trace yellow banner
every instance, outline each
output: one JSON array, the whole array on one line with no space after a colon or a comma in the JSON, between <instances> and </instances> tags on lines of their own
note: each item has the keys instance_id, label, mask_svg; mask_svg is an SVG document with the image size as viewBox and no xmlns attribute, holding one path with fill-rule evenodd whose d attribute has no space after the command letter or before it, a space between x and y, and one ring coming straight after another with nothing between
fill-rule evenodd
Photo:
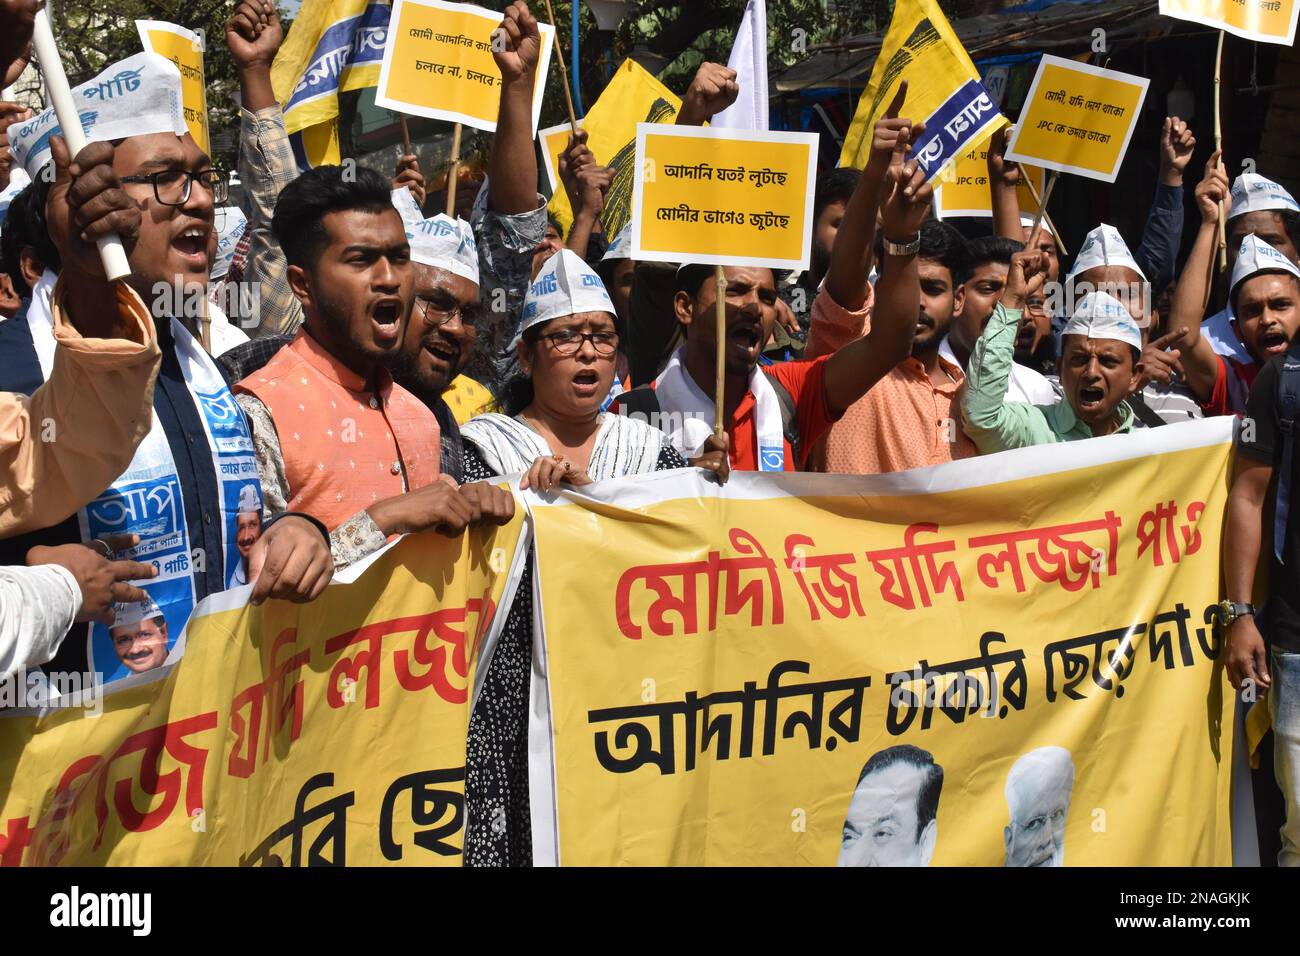
<instances>
[{"instance_id":1,"label":"yellow banner","mask_svg":"<svg viewBox=\"0 0 1300 956\"><path fill-rule=\"evenodd\" d=\"M637 130L633 202L632 259L641 260L732 265L754 265L801 270L807 268L811 234L818 137L814 134L732 130L644 123Z\"/></svg>"},{"instance_id":2,"label":"yellow banner","mask_svg":"<svg viewBox=\"0 0 1300 956\"><path fill-rule=\"evenodd\" d=\"M1295 0L1160 0L1159 12L1164 15L1199 23L1227 31L1235 35L1255 41L1293 45L1300 6Z\"/></svg>"},{"instance_id":3,"label":"yellow banner","mask_svg":"<svg viewBox=\"0 0 1300 956\"><path fill-rule=\"evenodd\" d=\"M1006 158L1114 183L1149 84L1148 79L1044 54L1006 152Z\"/></svg>"},{"instance_id":4,"label":"yellow banner","mask_svg":"<svg viewBox=\"0 0 1300 956\"><path fill-rule=\"evenodd\" d=\"M936 218L967 216L992 217L991 194L988 180L987 151L989 139L985 140L961 155L941 173L934 192L934 205ZM1017 197L1020 209L1029 212L1036 211L1038 203L1023 181L1017 186ZM1043 192L1046 172L1040 167L1022 166L1022 175L1028 174L1041 197Z\"/></svg>"},{"instance_id":5,"label":"yellow banner","mask_svg":"<svg viewBox=\"0 0 1300 956\"><path fill-rule=\"evenodd\" d=\"M649 73L631 59L626 59L580 123L589 134L587 145L598 163L613 169L614 177L601 218L603 228L611 241L631 219L636 133L638 122L673 124L680 107L680 99ZM574 218L566 193L558 184L558 155L567 146L568 136L559 134L560 127L551 127L544 141L546 154L554 165L553 195L548 208L567 232Z\"/></svg>"},{"instance_id":6,"label":"yellow banner","mask_svg":"<svg viewBox=\"0 0 1300 956\"><path fill-rule=\"evenodd\" d=\"M204 40L201 35L172 23L148 20L136 20L136 25L145 51L158 54L172 61L181 73L184 117L191 135L204 153L211 154L204 74Z\"/></svg>"},{"instance_id":7,"label":"yellow banner","mask_svg":"<svg viewBox=\"0 0 1300 956\"><path fill-rule=\"evenodd\" d=\"M1125 436L1039 447L883 477L734 473L723 489L690 471L588 490L549 503L530 493L549 691L533 708L551 751L531 754L530 766L555 771L550 787L532 785L535 862L574 865L1228 865L1232 859L1229 802L1234 697L1215 658L1222 636L1208 621L1220 593L1221 530L1227 497L1232 421L1215 419Z\"/></svg>"},{"instance_id":8,"label":"yellow banner","mask_svg":"<svg viewBox=\"0 0 1300 956\"><path fill-rule=\"evenodd\" d=\"M939 132L932 118L970 81L978 82L980 75L950 25L936 0L898 0L867 86L861 96L843 145L839 165L862 169L869 157L873 128L892 101L902 80L908 80L908 91L900 115L915 121L926 120L931 137ZM998 115L989 133L1005 125L1006 119Z\"/></svg>"},{"instance_id":9,"label":"yellow banner","mask_svg":"<svg viewBox=\"0 0 1300 956\"><path fill-rule=\"evenodd\" d=\"M477 6L431 0L394 0L375 103L382 108L464 124L492 132L496 128L502 78L492 54L492 34L502 22L501 14ZM539 22L542 44L533 97L532 130L536 131L554 37L554 27Z\"/></svg>"},{"instance_id":10,"label":"yellow banner","mask_svg":"<svg viewBox=\"0 0 1300 956\"><path fill-rule=\"evenodd\" d=\"M406 537L359 574L346 571L311 605L268 602L257 609L243 604L250 588L212 597L198 608L168 661L157 672L139 674L35 717L8 713L0 722L0 780L7 781L0 812L0 864L131 865L460 865L464 814L465 741L475 661L491 629L504 620L503 606L523 522L521 517L506 528L449 539L433 534Z\"/></svg>"}]
</instances>

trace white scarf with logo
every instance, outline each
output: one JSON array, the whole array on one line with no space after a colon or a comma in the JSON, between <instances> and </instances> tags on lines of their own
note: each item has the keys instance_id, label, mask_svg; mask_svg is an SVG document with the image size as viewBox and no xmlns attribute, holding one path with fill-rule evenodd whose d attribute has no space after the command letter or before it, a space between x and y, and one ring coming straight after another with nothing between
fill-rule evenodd
<instances>
[{"instance_id":1,"label":"white scarf with logo","mask_svg":"<svg viewBox=\"0 0 1300 956\"><path fill-rule=\"evenodd\" d=\"M698 456L706 439L711 433L715 415L715 401L701 391L684 366L685 346L681 346L672 357L654 385L660 408L662 426L674 446L688 459ZM784 470L784 434L781 410L774 387L760 368L756 365L750 375L748 386L755 399L755 415L758 444L758 470L765 472L779 472Z\"/></svg>"}]
</instances>

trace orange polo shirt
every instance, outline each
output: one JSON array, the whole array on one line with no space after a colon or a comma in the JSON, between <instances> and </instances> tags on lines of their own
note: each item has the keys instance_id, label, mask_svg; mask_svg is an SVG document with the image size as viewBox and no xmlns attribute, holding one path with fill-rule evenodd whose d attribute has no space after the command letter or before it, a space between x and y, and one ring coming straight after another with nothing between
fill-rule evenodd
<instances>
[{"instance_id":1,"label":"orange polo shirt","mask_svg":"<svg viewBox=\"0 0 1300 956\"><path fill-rule=\"evenodd\" d=\"M438 420L427 407L380 369L377 390L370 390L366 381L334 358L302 328L291 343L279 351L269 363L237 384L234 391L251 393L270 411L280 443L289 490L288 507L312 514L332 530L377 501L428 485L437 479L441 462Z\"/></svg>"},{"instance_id":2,"label":"orange polo shirt","mask_svg":"<svg viewBox=\"0 0 1300 956\"><path fill-rule=\"evenodd\" d=\"M920 361L909 356L896 366L834 424L822 444L813 449L810 464L813 470L837 473L864 474L886 473L931 465L976 455L978 450L962 429L958 394L965 377L960 368L940 357L939 364L948 373L949 381L935 385ZM869 327L871 299L863 310L852 312L842 308L823 289L815 301L806 356L829 353L865 335Z\"/></svg>"}]
</instances>

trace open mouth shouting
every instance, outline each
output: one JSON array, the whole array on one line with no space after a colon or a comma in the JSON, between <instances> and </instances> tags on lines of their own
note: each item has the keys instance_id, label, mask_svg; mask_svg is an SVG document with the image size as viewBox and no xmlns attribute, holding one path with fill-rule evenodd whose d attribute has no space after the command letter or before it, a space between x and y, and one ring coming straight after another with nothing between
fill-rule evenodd
<instances>
[{"instance_id":1,"label":"open mouth shouting","mask_svg":"<svg viewBox=\"0 0 1300 956\"><path fill-rule=\"evenodd\" d=\"M1264 355L1271 356L1285 353L1290 345L1284 330L1277 326L1271 326L1261 332L1258 339L1260 348Z\"/></svg>"},{"instance_id":2,"label":"open mouth shouting","mask_svg":"<svg viewBox=\"0 0 1300 956\"><path fill-rule=\"evenodd\" d=\"M1101 411L1106 395L1105 389L1098 385L1081 385L1077 392L1079 412L1086 414L1094 414Z\"/></svg>"},{"instance_id":3,"label":"open mouth shouting","mask_svg":"<svg viewBox=\"0 0 1300 956\"><path fill-rule=\"evenodd\" d=\"M600 385L600 376L594 368L583 368L576 372L572 378L573 389L576 395L581 398L591 398L597 395Z\"/></svg>"},{"instance_id":4,"label":"open mouth shouting","mask_svg":"<svg viewBox=\"0 0 1300 956\"><path fill-rule=\"evenodd\" d=\"M373 301L369 310L375 342L382 347L397 346L401 331L401 321L403 313L403 300L395 296L384 296Z\"/></svg>"},{"instance_id":5,"label":"open mouth shouting","mask_svg":"<svg viewBox=\"0 0 1300 956\"><path fill-rule=\"evenodd\" d=\"M172 241L171 247L187 265L198 271L207 271L210 266L208 252L211 226L207 224L194 224L183 229Z\"/></svg>"},{"instance_id":6,"label":"open mouth shouting","mask_svg":"<svg viewBox=\"0 0 1300 956\"><path fill-rule=\"evenodd\" d=\"M748 322L741 322L734 325L728 330L727 337L728 348L749 363L754 361L763 343L761 324Z\"/></svg>"},{"instance_id":7,"label":"open mouth shouting","mask_svg":"<svg viewBox=\"0 0 1300 956\"><path fill-rule=\"evenodd\" d=\"M449 376L459 363L461 355L461 347L449 342L439 335L427 338L421 343L421 347L434 371Z\"/></svg>"}]
</instances>

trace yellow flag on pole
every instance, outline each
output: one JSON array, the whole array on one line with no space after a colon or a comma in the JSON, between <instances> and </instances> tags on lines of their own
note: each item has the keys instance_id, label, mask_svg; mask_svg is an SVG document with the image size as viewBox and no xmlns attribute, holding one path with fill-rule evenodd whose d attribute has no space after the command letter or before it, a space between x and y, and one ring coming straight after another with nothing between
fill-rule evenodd
<instances>
[{"instance_id":1,"label":"yellow flag on pole","mask_svg":"<svg viewBox=\"0 0 1300 956\"><path fill-rule=\"evenodd\" d=\"M842 149L839 165L863 168L869 155L873 128L891 102L902 80L908 80L908 92L901 114L914 120L925 120L925 134L912 149L930 179L965 151L1007 122L980 83L979 74L935 0L898 0L882 47L865 91L862 95Z\"/></svg>"},{"instance_id":2,"label":"yellow flag on pole","mask_svg":"<svg viewBox=\"0 0 1300 956\"><path fill-rule=\"evenodd\" d=\"M629 220L631 213L637 124L644 122L673 123L681 105L680 99L648 72L632 60L626 59L580 124L589 134L587 145L599 164L613 168L615 172L613 183L607 196L602 221L603 230L612 240ZM557 186L548 208L566 230L573 220L573 213L563 186ZM560 149L567 145L567 136Z\"/></svg>"}]
</instances>

